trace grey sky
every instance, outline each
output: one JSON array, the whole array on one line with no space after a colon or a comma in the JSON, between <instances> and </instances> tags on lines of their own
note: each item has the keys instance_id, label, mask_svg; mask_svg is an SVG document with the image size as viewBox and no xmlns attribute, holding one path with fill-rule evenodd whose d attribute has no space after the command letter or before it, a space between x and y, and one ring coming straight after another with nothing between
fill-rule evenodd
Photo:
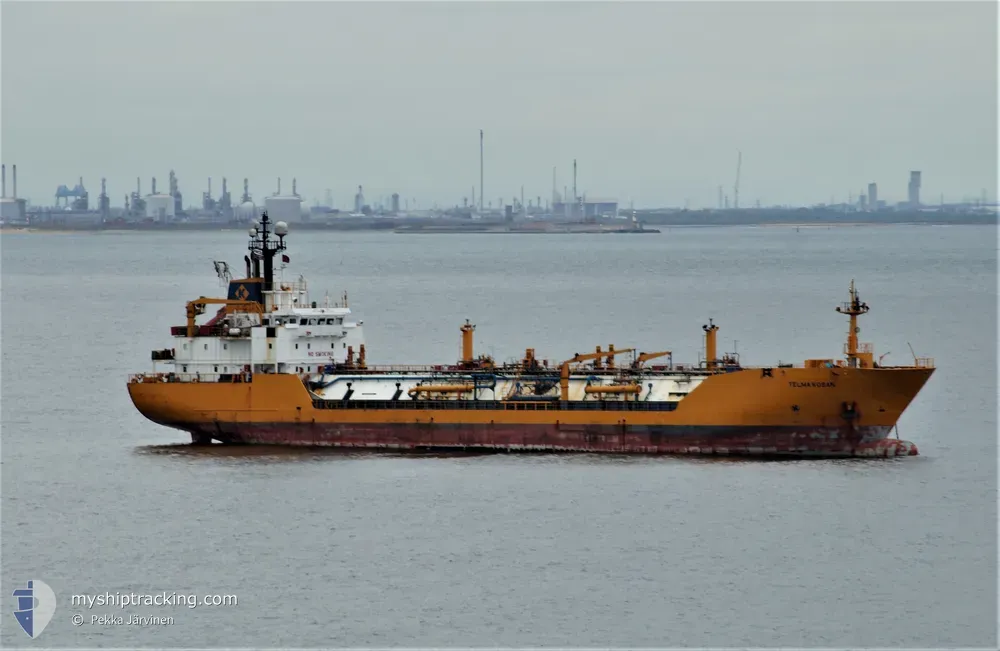
<instances>
[{"instance_id":1,"label":"grey sky","mask_svg":"<svg viewBox=\"0 0 1000 651\"><path fill-rule=\"evenodd\" d=\"M164 189L170 168L177 172L186 205L197 203L210 175L215 195L225 175L237 200L245 175L256 200L274 192L278 176L287 192L294 176L307 204L332 189L336 205L346 207L359 183L370 200L395 191L424 205L457 203L479 184L478 129L486 130L486 199L510 198L524 189L526 198L551 198L553 165L558 167L558 188L572 183L572 159L578 159L580 192L651 205L714 206L719 184L731 195L738 149L743 151L741 202L810 204L857 193L876 180L882 199L904 200L909 170L923 170L923 200L958 200L987 188L992 199L997 181L997 3L803 2L484 3L2 2L2 155L6 164L18 163L19 195L50 205L57 184L72 185L82 175L94 201L103 175L115 206L141 177L144 194L153 175Z\"/></svg>"}]
</instances>

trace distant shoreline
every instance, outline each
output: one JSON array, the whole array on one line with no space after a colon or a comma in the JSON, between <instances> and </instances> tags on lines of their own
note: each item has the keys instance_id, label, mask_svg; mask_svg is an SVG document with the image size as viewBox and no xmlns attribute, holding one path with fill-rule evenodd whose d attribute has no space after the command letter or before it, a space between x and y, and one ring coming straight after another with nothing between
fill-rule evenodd
<instances>
[{"instance_id":1,"label":"distant shoreline","mask_svg":"<svg viewBox=\"0 0 1000 651\"><path fill-rule=\"evenodd\" d=\"M952 220L954 221L908 221L890 222L886 221L852 222L831 221L735 223L646 223L646 232L653 234L675 228L730 228L734 227L811 229L886 226L998 226L997 222ZM528 229L512 231L475 228L464 229L460 226L448 226L416 225L393 229L382 225L369 227L357 224L345 225L330 225L290 223L290 229L306 232L393 232L397 234L583 234L622 232L611 229L599 231L551 229ZM82 233L105 234L148 233L156 234L180 232L243 231L245 227L228 224L210 225L201 224L193 225L180 224L167 227L146 227L124 228L119 224L106 228L96 226L73 228L61 224L57 226L0 226L0 235L17 234L43 234L62 235Z\"/></svg>"},{"instance_id":2,"label":"distant shoreline","mask_svg":"<svg viewBox=\"0 0 1000 651\"><path fill-rule=\"evenodd\" d=\"M110 232L97 229L58 229L23 227L11 227L5 226L0 228L0 235L20 233L32 233L55 234L72 234L82 232Z\"/></svg>"}]
</instances>

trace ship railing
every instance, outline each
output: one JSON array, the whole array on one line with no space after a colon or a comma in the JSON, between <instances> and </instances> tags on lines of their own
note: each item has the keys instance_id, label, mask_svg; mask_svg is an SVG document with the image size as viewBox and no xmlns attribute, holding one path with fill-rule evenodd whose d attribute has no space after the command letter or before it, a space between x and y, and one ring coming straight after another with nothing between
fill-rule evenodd
<instances>
[{"instance_id":1,"label":"ship railing","mask_svg":"<svg viewBox=\"0 0 1000 651\"><path fill-rule=\"evenodd\" d=\"M525 373L520 365L475 368L467 368L457 365L368 365L363 369L355 367L351 368L338 364L332 373L341 375L352 374L446 373L453 374L488 374L509 375ZM668 375L680 372L697 375L707 375L713 372L696 364L675 364L671 365L649 365L637 370L624 365L611 369L601 369L597 371L588 366L575 367L570 371L574 377L596 373L604 375L610 374L639 375ZM542 366L535 370L537 374L558 373L558 366L548 365L548 367ZM736 369L759 368L771 368L742 366L730 367ZM780 363L782 368L796 366L792 364ZM721 372L725 368L721 366L715 372Z\"/></svg>"},{"instance_id":2,"label":"ship railing","mask_svg":"<svg viewBox=\"0 0 1000 651\"><path fill-rule=\"evenodd\" d=\"M221 324L215 324L211 325L196 325L194 333L195 337L222 337L226 338L249 337L251 332L251 327L247 326L229 326ZM187 326L172 326L170 329L171 336L187 337Z\"/></svg>"},{"instance_id":3,"label":"ship railing","mask_svg":"<svg viewBox=\"0 0 1000 651\"><path fill-rule=\"evenodd\" d=\"M252 382L253 373L184 373L159 372L155 373L141 373L129 375L129 383L243 383Z\"/></svg>"},{"instance_id":4,"label":"ship railing","mask_svg":"<svg viewBox=\"0 0 1000 651\"><path fill-rule=\"evenodd\" d=\"M804 363L798 363L778 361L777 363L770 365L742 365L731 367L732 370L749 370L776 369L799 368L804 368L806 367ZM716 373L726 372L726 367L721 367L716 370Z\"/></svg>"},{"instance_id":5,"label":"ship railing","mask_svg":"<svg viewBox=\"0 0 1000 651\"><path fill-rule=\"evenodd\" d=\"M511 401L475 400L349 400L313 399L313 408L328 410L412 410L511 411L632 411L675 411L678 405L678 401L624 401L577 400L564 402L551 400L543 401L515 400Z\"/></svg>"},{"instance_id":6,"label":"ship railing","mask_svg":"<svg viewBox=\"0 0 1000 651\"><path fill-rule=\"evenodd\" d=\"M375 374L384 373L388 374L405 373L435 373L446 372L450 374L520 374L524 372L520 365L473 368L467 368L456 364L446 365L366 365L365 369L356 368L349 368L338 364L333 374ZM672 366L666 365L649 365L641 369L641 375L668 374L680 371L691 372L707 372L692 364L685 365L676 364ZM609 369L600 369L601 374L620 373L632 374L637 371L626 366ZM558 374L558 366L549 365L549 367L541 366L533 372L540 374ZM589 367L577 367L572 370L572 376L588 375L594 371Z\"/></svg>"},{"instance_id":7,"label":"ship railing","mask_svg":"<svg viewBox=\"0 0 1000 651\"><path fill-rule=\"evenodd\" d=\"M468 373L468 369L458 369L452 366L446 365L367 365L363 368L353 367L338 365L332 374L370 374L393 373L427 373L464 370Z\"/></svg>"},{"instance_id":8,"label":"ship railing","mask_svg":"<svg viewBox=\"0 0 1000 651\"><path fill-rule=\"evenodd\" d=\"M272 285L273 289L263 293L267 294L283 292L302 293L307 291L307 283L304 281L279 281L275 280Z\"/></svg>"},{"instance_id":9,"label":"ship railing","mask_svg":"<svg viewBox=\"0 0 1000 651\"><path fill-rule=\"evenodd\" d=\"M849 313L854 310L855 307L858 307L861 312L864 313L868 311L868 307L865 303L861 302L856 305L852 302L841 302L839 307L839 311L843 313Z\"/></svg>"},{"instance_id":10,"label":"ship railing","mask_svg":"<svg viewBox=\"0 0 1000 651\"><path fill-rule=\"evenodd\" d=\"M631 376L635 375L648 376L670 375L680 373L692 375L708 375L738 370L754 370L774 368L805 368L805 363L778 362L771 365L722 365L720 359L720 363L714 371L697 364L648 365L639 370L624 366L596 371L587 366L576 367L571 370L572 377L597 373L604 375L617 373ZM367 374L442 373L471 375L480 374L512 375L524 373L520 366L498 366L491 368L464 368L458 365L449 365L368 365L364 368L350 368L338 364L332 375ZM537 369L537 374L558 373L558 366L550 366Z\"/></svg>"},{"instance_id":11,"label":"ship railing","mask_svg":"<svg viewBox=\"0 0 1000 651\"><path fill-rule=\"evenodd\" d=\"M874 349L872 343L861 343L857 343L856 352L864 354L872 354ZM849 354L849 346L846 342L843 346L843 351L845 355Z\"/></svg>"},{"instance_id":12,"label":"ship railing","mask_svg":"<svg viewBox=\"0 0 1000 651\"><path fill-rule=\"evenodd\" d=\"M928 357L915 357L915 367L922 368L934 368L934 358Z\"/></svg>"}]
</instances>

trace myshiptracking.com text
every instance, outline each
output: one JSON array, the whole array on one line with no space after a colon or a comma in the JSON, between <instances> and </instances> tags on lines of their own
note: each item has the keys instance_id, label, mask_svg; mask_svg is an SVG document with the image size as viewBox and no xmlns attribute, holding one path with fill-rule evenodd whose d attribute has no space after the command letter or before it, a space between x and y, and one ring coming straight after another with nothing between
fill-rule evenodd
<instances>
[{"instance_id":1,"label":"myshiptracking.com text","mask_svg":"<svg viewBox=\"0 0 1000 651\"><path fill-rule=\"evenodd\" d=\"M92 609L96 607L104 608L109 606L123 608L131 606L183 606L189 608L227 606L233 606L238 605L238 600L236 595L165 592L146 594L113 592L108 592L100 594L74 594L71 598L71 605Z\"/></svg>"}]
</instances>

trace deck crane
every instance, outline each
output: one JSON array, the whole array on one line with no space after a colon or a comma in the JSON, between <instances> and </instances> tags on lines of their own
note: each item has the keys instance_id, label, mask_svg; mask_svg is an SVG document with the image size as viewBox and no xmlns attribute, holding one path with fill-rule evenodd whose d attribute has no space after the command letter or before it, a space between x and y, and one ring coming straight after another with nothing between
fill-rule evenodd
<instances>
[{"instance_id":1,"label":"deck crane","mask_svg":"<svg viewBox=\"0 0 1000 651\"><path fill-rule=\"evenodd\" d=\"M669 356L672 364L672 351L659 351L661 352L640 353L632 364L632 370L639 370L645 362L653 359L665 356Z\"/></svg>"},{"instance_id":2,"label":"deck crane","mask_svg":"<svg viewBox=\"0 0 1000 651\"><path fill-rule=\"evenodd\" d=\"M560 379L560 399L563 401L569 401L569 368L570 364L591 360L599 360L604 357L616 355L634 351L633 347L632 348L618 349L610 351L603 352L599 349L593 353L582 354L576 353L572 359L565 361L561 364Z\"/></svg>"}]
</instances>

